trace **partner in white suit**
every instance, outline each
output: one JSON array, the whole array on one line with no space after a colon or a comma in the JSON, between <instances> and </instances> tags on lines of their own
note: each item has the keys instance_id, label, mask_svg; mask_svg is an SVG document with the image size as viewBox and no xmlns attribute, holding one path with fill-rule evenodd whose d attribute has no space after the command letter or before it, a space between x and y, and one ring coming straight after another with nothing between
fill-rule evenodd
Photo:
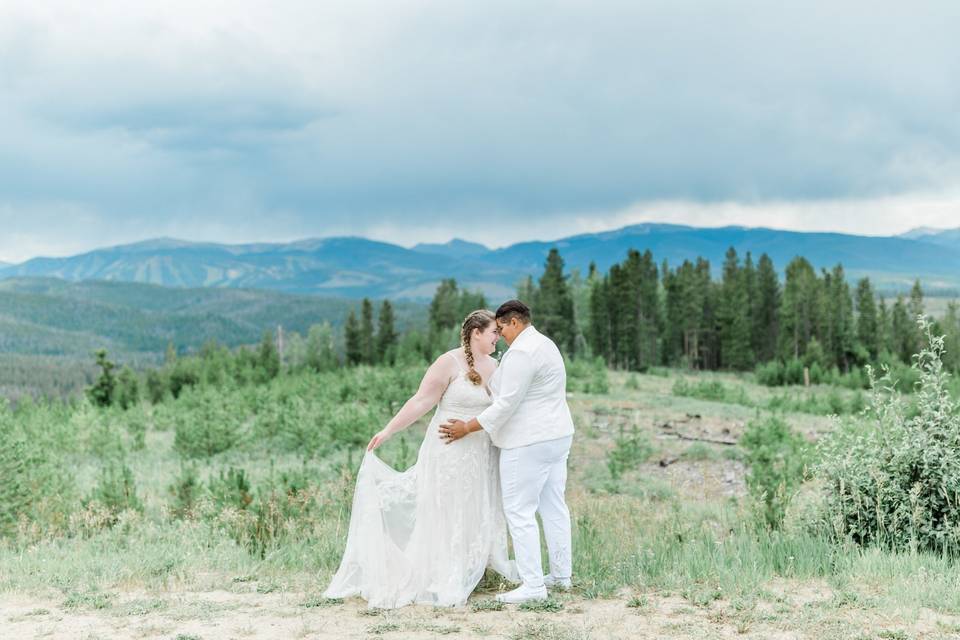
<instances>
[{"instance_id":1,"label":"partner in white suit","mask_svg":"<svg viewBox=\"0 0 960 640\"><path fill-rule=\"evenodd\" d=\"M440 428L441 438L451 442L482 428L500 450L500 478L503 504L522 585L513 591L497 596L498 600L511 603L547 598L547 586L569 587L572 570L571 532L570 515L564 498L568 459L574 427L566 397L566 374L563 358L555 343L530 324L530 309L520 301L510 300L496 311L497 328L509 347L490 383L494 396L493 403L469 422L453 420ZM541 516L549 554L550 575L543 576L537 513Z\"/></svg>"}]
</instances>

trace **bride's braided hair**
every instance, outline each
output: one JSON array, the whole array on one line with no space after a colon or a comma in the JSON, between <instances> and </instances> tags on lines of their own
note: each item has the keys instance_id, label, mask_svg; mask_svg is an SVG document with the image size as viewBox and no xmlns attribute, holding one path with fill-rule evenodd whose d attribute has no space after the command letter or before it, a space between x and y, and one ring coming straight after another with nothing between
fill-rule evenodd
<instances>
[{"instance_id":1,"label":"bride's braided hair","mask_svg":"<svg viewBox=\"0 0 960 640\"><path fill-rule=\"evenodd\" d=\"M485 309L481 309L472 312L466 317L462 325L461 332L461 341L465 354L468 367L467 377L473 384L478 386L482 384L482 378L475 368L475 362L474 355L471 348L470 340L474 329L484 330L493 322L495 322L495 315L490 311Z\"/></svg>"}]
</instances>

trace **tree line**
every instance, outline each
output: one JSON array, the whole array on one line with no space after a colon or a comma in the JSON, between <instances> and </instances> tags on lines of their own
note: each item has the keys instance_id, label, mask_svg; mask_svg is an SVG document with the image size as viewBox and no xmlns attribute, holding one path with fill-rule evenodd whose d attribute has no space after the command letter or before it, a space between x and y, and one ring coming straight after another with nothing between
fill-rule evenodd
<instances>
[{"instance_id":1,"label":"tree line","mask_svg":"<svg viewBox=\"0 0 960 640\"><path fill-rule=\"evenodd\" d=\"M870 363L908 362L922 345L915 318L924 312L924 294L918 279L907 296L897 295L891 302L878 293L868 277L861 278L851 287L841 264L818 272L806 258L796 256L785 268L782 279L769 255L763 253L756 262L749 251L741 258L732 246L726 253L718 278L713 277L710 261L701 257L673 266L657 262L650 251L629 250L625 258L602 273L592 263L585 277L575 270L567 274L563 257L555 247L547 255L541 276L524 278L517 284L517 296L532 308L537 327L555 341L568 358L601 358L612 368L642 371L652 366L673 366L710 370L751 370L764 363L801 361L804 365L847 372ZM281 356L285 366L323 371L346 365L372 365L429 360L459 343L459 324L470 311L490 306L482 292L464 289L452 278L440 282L429 305L425 323L401 333L396 329L393 302L382 300L376 314L373 301L366 298L346 316L341 350L330 324L312 326L305 340L292 332ZM948 335L945 365L960 370L960 309L952 301L945 316L935 320L935 330ZM263 353L273 336L267 333L258 349Z\"/></svg>"},{"instance_id":2,"label":"tree line","mask_svg":"<svg viewBox=\"0 0 960 640\"><path fill-rule=\"evenodd\" d=\"M801 361L805 364L845 372L874 362L909 362L922 343L915 319L924 312L923 290L917 279L908 296L899 295L890 303L878 293L868 277L860 278L851 289L842 265L817 271L807 259L796 256L786 267L782 282L770 257L764 253L755 263L749 251L742 259L732 246L726 253L719 279L712 278L710 261L700 257L672 267L665 261L658 265L650 251L629 250L626 258L601 275L592 265L583 287L588 291L588 313L579 315L570 311L576 292L562 275L563 260L555 249L547 259L544 275L549 286L530 291L546 325L556 321L557 310L563 310L563 329L554 334L569 354L581 350L576 339L582 334L591 354L601 356L611 367L638 370L660 365L707 369L750 370L763 363ZM956 370L960 364L960 316L956 303L951 302L944 317L936 320L934 330L948 335L947 366Z\"/></svg>"}]
</instances>

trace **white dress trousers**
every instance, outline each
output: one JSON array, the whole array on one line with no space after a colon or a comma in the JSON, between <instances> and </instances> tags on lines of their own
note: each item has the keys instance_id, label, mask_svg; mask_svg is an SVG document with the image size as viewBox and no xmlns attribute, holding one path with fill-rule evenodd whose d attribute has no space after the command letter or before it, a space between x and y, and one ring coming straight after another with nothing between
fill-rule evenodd
<instances>
[{"instance_id":1,"label":"white dress trousers","mask_svg":"<svg viewBox=\"0 0 960 640\"><path fill-rule=\"evenodd\" d=\"M541 561L539 528L535 514L540 513L548 549L550 572L555 578L570 578L572 573L571 528L570 516L564 497L567 472L567 460L572 441L572 435L561 438L510 449L502 449L500 453L500 477L504 512L513 542L518 572L525 587L540 588L544 583Z\"/></svg>"}]
</instances>

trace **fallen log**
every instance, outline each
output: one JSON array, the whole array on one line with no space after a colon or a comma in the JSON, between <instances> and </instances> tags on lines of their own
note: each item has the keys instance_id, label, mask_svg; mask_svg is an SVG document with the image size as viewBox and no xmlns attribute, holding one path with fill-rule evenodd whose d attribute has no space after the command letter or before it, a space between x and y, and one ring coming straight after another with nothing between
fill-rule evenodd
<instances>
[{"instance_id":1,"label":"fallen log","mask_svg":"<svg viewBox=\"0 0 960 640\"><path fill-rule=\"evenodd\" d=\"M672 434L683 440L704 442L729 446L734 446L738 444L738 442L698 436L693 436L677 432Z\"/></svg>"}]
</instances>

